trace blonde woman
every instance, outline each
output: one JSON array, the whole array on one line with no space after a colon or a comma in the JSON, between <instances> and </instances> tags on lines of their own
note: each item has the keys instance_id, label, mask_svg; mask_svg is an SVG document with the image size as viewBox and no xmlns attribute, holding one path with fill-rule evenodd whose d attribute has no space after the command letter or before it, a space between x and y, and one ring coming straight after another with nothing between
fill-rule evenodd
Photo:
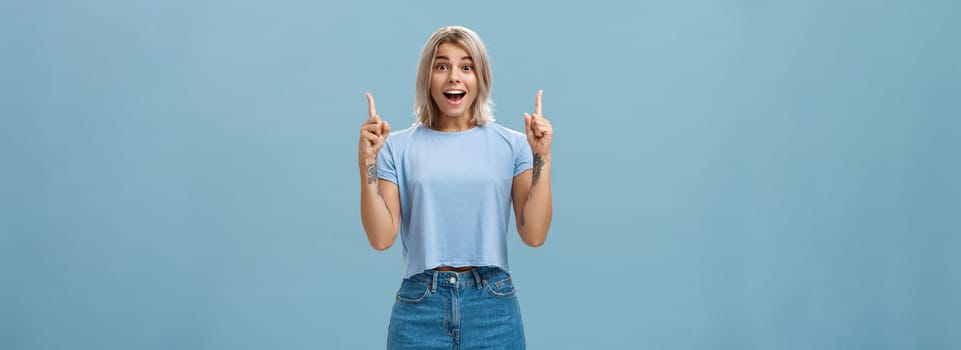
<instances>
[{"instance_id":1,"label":"blonde woman","mask_svg":"<svg viewBox=\"0 0 961 350\"><path fill-rule=\"evenodd\" d=\"M415 107L416 123L409 128L391 133L390 125L377 114L373 96L368 93L369 118L361 127L358 158L361 181L361 219L370 244L375 250L384 250L393 245L399 231L403 248L404 277L393 307L388 330L388 349L429 349L526 348L519 304L509 272L507 242L510 208L513 204L517 231L528 246L536 247L545 243L552 216L552 199L550 182L552 125L542 114L540 90L536 95L533 114L524 113L526 134L496 124L492 113L491 72L486 48L477 34L465 27L449 26L438 29L424 46L417 70Z\"/></svg>"}]
</instances>

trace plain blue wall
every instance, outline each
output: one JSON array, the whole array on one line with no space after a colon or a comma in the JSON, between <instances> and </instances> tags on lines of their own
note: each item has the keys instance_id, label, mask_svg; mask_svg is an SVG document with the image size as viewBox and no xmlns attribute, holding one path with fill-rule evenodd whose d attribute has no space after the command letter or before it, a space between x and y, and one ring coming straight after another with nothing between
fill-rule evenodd
<instances>
[{"instance_id":1,"label":"plain blue wall","mask_svg":"<svg viewBox=\"0 0 961 350\"><path fill-rule=\"evenodd\" d=\"M538 89L544 89L544 111L556 128L554 162L555 220L546 246L526 249L512 230L510 248L530 349L961 349L961 107L961 7L957 1L593 1L569 6L548 2L256 1L69 1L15 0L0 3L0 113L0 274L0 349L382 349L390 309L402 272L399 244L383 254L368 247L358 216L357 136L367 113L363 92L374 92L380 114L396 128L411 124L415 67L420 48L434 29L447 24L469 25L483 37L492 55L499 122L517 130Z\"/></svg>"}]
</instances>

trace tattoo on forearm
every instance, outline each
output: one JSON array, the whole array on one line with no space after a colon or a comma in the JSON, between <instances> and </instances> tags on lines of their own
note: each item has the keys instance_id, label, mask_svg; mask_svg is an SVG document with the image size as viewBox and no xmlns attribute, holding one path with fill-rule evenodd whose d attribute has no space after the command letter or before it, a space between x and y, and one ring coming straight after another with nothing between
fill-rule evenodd
<instances>
[{"instance_id":1,"label":"tattoo on forearm","mask_svg":"<svg viewBox=\"0 0 961 350\"><path fill-rule=\"evenodd\" d=\"M533 170L532 181L529 193L528 200L532 198L533 194L534 188L538 181L542 171L542 169L545 164L545 162L542 156L534 152L533 158L534 164ZM521 226L525 226L526 222L526 202L521 212L521 217L519 218Z\"/></svg>"},{"instance_id":2,"label":"tattoo on forearm","mask_svg":"<svg viewBox=\"0 0 961 350\"><path fill-rule=\"evenodd\" d=\"M531 189L531 193L533 193L533 188L537 183L541 174L543 166L546 164L542 156L536 153L535 153L533 158L534 164L533 172Z\"/></svg>"},{"instance_id":3,"label":"tattoo on forearm","mask_svg":"<svg viewBox=\"0 0 961 350\"><path fill-rule=\"evenodd\" d=\"M368 176L367 183L370 184L377 182L377 179L376 164L374 163L367 165L367 174Z\"/></svg>"}]
</instances>

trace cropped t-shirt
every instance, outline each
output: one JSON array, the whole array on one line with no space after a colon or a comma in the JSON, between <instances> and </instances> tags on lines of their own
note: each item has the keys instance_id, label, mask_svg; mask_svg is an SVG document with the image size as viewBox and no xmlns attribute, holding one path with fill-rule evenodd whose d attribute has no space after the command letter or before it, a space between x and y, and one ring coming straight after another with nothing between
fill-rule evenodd
<instances>
[{"instance_id":1,"label":"cropped t-shirt","mask_svg":"<svg viewBox=\"0 0 961 350\"><path fill-rule=\"evenodd\" d=\"M532 152L525 135L495 123L495 121L460 132L440 132L419 124L390 134L378 155L377 168L378 178L398 184L400 200L400 236L402 244L406 278L439 266L495 266L508 273L507 238L511 204L511 193L513 177L532 167Z\"/></svg>"}]
</instances>

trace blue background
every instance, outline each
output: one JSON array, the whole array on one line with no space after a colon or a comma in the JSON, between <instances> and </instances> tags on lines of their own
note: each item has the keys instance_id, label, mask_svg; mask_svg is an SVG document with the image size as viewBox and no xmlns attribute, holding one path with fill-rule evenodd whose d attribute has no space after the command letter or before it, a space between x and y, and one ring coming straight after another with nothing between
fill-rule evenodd
<instances>
[{"instance_id":1,"label":"blue background","mask_svg":"<svg viewBox=\"0 0 961 350\"><path fill-rule=\"evenodd\" d=\"M356 151L359 127L366 117L365 91L375 93L380 114L397 129L412 123L414 73L420 49L434 29L449 24L469 25L483 37L492 56L497 114L501 123L518 130L538 88L544 89L544 111L556 128L553 176L556 215L545 247L525 248L512 229L509 245L530 349L961 349L961 125L960 4L953 1L594 1L576 4L491 2L207 1L12 1L0 2L0 113L0 349L382 349L390 309L402 272L399 244L385 253L371 250L360 227Z\"/></svg>"}]
</instances>

